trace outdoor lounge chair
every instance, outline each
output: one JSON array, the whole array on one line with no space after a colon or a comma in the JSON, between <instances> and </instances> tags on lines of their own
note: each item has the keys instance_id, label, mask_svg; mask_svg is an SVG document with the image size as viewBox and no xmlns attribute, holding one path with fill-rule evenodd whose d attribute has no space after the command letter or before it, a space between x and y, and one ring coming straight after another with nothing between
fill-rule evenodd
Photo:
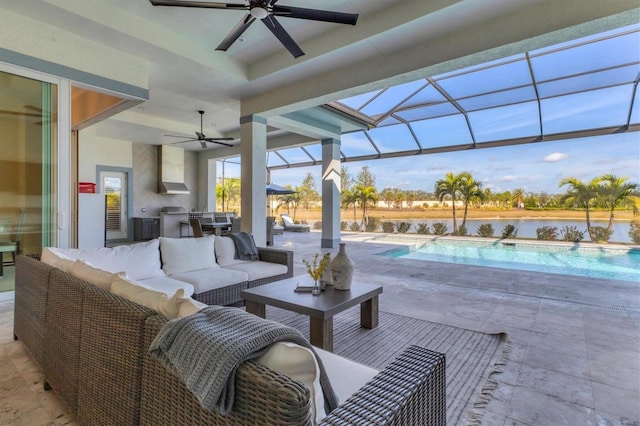
<instances>
[{"instance_id":1,"label":"outdoor lounge chair","mask_svg":"<svg viewBox=\"0 0 640 426\"><path fill-rule=\"evenodd\" d=\"M309 232L311 227L307 224L295 224L293 220L289 215L285 214L280 214L284 225L284 231L303 232Z\"/></svg>"}]
</instances>

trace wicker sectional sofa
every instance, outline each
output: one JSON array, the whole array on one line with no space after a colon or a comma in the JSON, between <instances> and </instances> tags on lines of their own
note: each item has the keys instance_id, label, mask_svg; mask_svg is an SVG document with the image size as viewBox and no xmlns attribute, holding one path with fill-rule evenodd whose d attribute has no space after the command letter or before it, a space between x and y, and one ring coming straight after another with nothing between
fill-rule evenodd
<instances>
[{"instance_id":1,"label":"wicker sectional sofa","mask_svg":"<svg viewBox=\"0 0 640 426\"><path fill-rule=\"evenodd\" d=\"M156 311L126 299L34 258L19 256L16 262L16 280L14 337L22 341L43 370L45 386L53 389L81 425L309 425L314 423L308 409L311 403L309 389L301 383L254 361L242 363L237 372L235 405L233 411L226 416L205 411L181 381L152 358L148 353L149 345L167 319ZM373 376L338 407L322 420L320 424L351 425L388 425L445 424L445 355L411 345L387 368ZM333 354L322 363L345 363L341 368L347 372L360 369L359 365Z\"/></svg>"}]
</instances>

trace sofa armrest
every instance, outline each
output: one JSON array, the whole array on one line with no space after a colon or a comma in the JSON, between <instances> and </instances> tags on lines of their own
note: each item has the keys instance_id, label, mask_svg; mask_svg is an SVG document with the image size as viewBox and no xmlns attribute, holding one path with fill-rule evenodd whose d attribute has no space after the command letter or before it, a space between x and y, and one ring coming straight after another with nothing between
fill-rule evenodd
<instances>
[{"instance_id":1,"label":"sofa armrest","mask_svg":"<svg viewBox=\"0 0 640 426\"><path fill-rule=\"evenodd\" d=\"M271 248L265 248L259 247L258 250L259 256L259 260L272 263L282 264L287 266L287 275L285 278L293 277L293 251L284 250Z\"/></svg>"},{"instance_id":2,"label":"sofa armrest","mask_svg":"<svg viewBox=\"0 0 640 426\"><path fill-rule=\"evenodd\" d=\"M346 426L361 425L446 425L445 370L445 355L413 345L409 347L375 377L322 420L321 425L342 425Z\"/></svg>"}]
</instances>

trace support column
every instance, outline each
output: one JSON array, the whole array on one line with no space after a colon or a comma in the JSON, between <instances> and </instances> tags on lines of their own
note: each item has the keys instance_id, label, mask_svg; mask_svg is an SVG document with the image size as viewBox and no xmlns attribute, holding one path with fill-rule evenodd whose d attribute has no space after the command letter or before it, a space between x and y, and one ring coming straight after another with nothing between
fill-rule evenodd
<instances>
[{"instance_id":1,"label":"support column","mask_svg":"<svg viewBox=\"0 0 640 426\"><path fill-rule=\"evenodd\" d=\"M267 120L261 116L252 115L241 117L240 122L240 130L241 142L240 146L241 162L241 231L252 233L257 246L266 248L266 128Z\"/></svg>"},{"instance_id":2,"label":"support column","mask_svg":"<svg viewBox=\"0 0 640 426\"><path fill-rule=\"evenodd\" d=\"M341 173L340 150L341 143L339 138L331 138L321 140L322 148L322 231L321 248L337 248L340 241L340 211Z\"/></svg>"},{"instance_id":3,"label":"support column","mask_svg":"<svg viewBox=\"0 0 640 426\"><path fill-rule=\"evenodd\" d=\"M216 173L217 173L216 166L217 160L208 158L201 154L199 154L198 159L199 164L198 165L199 174L198 179L198 210L215 211L216 207L216 186L217 182Z\"/></svg>"}]
</instances>

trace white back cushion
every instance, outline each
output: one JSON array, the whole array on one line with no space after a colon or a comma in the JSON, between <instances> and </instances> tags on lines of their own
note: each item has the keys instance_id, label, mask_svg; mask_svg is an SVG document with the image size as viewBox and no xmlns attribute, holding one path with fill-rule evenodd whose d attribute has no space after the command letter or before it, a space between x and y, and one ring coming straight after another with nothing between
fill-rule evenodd
<instances>
[{"instance_id":1,"label":"white back cushion","mask_svg":"<svg viewBox=\"0 0 640 426\"><path fill-rule=\"evenodd\" d=\"M245 260L235 259L236 248L232 238L228 237L217 237L215 241L215 248L217 263L221 266L226 266L238 263L246 262Z\"/></svg>"},{"instance_id":2,"label":"white back cushion","mask_svg":"<svg viewBox=\"0 0 640 426\"><path fill-rule=\"evenodd\" d=\"M160 264L159 241L156 239L150 241L108 248L76 249L58 249L63 255L73 259L81 259L87 261L95 267L114 273L125 272L130 279L137 280L161 276L165 275Z\"/></svg>"},{"instance_id":3,"label":"white back cushion","mask_svg":"<svg viewBox=\"0 0 640 426\"><path fill-rule=\"evenodd\" d=\"M53 247L46 247L43 251L40 258L41 261L53 267L60 269L65 272L69 272L69 270L75 259L68 256L60 249Z\"/></svg>"},{"instance_id":4,"label":"white back cushion","mask_svg":"<svg viewBox=\"0 0 640 426\"><path fill-rule=\"evenodd\" d=\"M117 276L116 274L97 268L84 260L78 259L73 262L68 272L77 277L105 290L110 290L111 284ZM126 274L123 272L119 272L123 278Z\"/></svg>"},{"instance_id":5,"label":"white back cushion","mask_svg":"<svg viewBox=\"0 0 640 426\"><path fill-rule=\"evenodd\" d=\"M309 388L311 396L311 407L314 424L318 424L326 415L324 407L324 397L319 378L320 376L318 364L314 353L309 349L291 342L278 342L271 345L267 352L256 360L260 363L295 380L302 382Z\"/></svg>"},{"instance_id":6,"label":"white back cushion","mask_svg":"<svg viewBox=\"0 0 640 426\"><path fill-rule=\"evenodd\" d=\"M111 284L111 292L134 302L152 309L161 314L170 320L176 318L178 313L178 300L185 297L183 289L177 290L175 294L170 297L165 293L154 290L140 283L126 279L118 276Z\"/></svg>"},{"instance_id":7,"label":"white back cushion","mask_svg":"<svg viewBox=\"0 0 640 426\"><path fill-rule=\"evenodd\" d=\"M190 298L182 298L178 300L178 312L177 317L180 318L188 316L196 313L208 305L201 302L195 300L189 297Z\"/></svg>"},{"instance_id":8,"label":"white back cushion","mask_svg":"<svg viewBox=\"0 0 640 426\"><path fill-rule=\"evenodd\" d=\"M216 261L214 245L215 236L207 236L199 238L168 238L160 237L160 249L163 263L162 268L166 274L171 275L193 271L219 267Z\"/></svg>"}]
</instances>

